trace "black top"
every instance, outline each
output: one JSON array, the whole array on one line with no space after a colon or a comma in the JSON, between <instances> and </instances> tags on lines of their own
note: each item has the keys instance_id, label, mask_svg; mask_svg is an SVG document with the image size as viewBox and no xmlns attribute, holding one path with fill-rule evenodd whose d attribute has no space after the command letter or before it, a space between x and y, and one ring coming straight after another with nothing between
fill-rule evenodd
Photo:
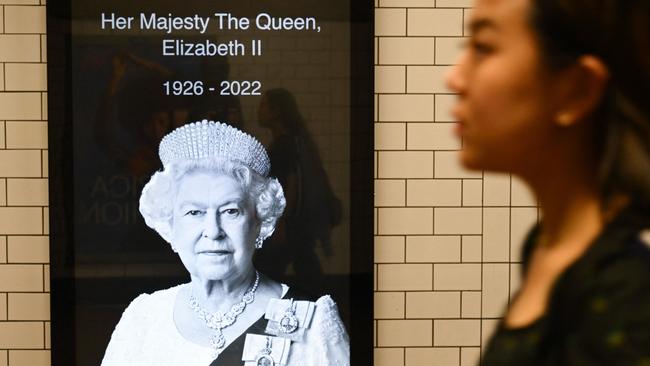
<instances>
[{"instance_id":1,"label":"black top","mask_svg":"<svg viewBox=\"0 0 650 366\"><path fill-rule=\"evenodd\" d=\"M246 334L253 334L266 335L265 331L268 321L263 315L237 338L222 351L217 358L209 366L230 366L243 365L242 357ZM314 301L313 297L299 290L298 291L291 286L282 298L287 299Z\"/></svg>"},{"instance_id":2,"label":"black top","mask_svg":"<svg viewBox=\"0 0 650 366\"><path fill-rule=\"evenodd\" d=\"M524 365L528 366L543 365L623 365L650 366L650 244L640 239L639 232L650 227L650 212L646 209L628 208L609 224L580 258L567 268L557 279L551 291L546 312L540 319L525 327L509 329L501 321L484 354L482 366ZM536 226L529 235L524 246L523 261L523 275L525 276L529 260L540 228Z\"/></svg>"}]
</instances>

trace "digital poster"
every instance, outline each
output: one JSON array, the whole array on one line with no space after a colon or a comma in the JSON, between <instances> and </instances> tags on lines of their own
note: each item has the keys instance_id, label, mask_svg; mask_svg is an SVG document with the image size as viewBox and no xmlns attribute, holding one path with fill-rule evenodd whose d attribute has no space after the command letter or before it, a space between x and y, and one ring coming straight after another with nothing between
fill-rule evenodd
<instances>
[{"instance_id":1,"label":"digital poster","mask_svg":"<svg viewBox=\"0 0 650 366\"><path fill-rule=\"evenodd\" d=\"M200 0L139 2L116 0L96 2L69 0L62 7L48 6L48 61L52 292L52 365L271 365L372 364L372 149L373 137L372 4L365 1L210 1Z\"/></svg>"}]
</instances>

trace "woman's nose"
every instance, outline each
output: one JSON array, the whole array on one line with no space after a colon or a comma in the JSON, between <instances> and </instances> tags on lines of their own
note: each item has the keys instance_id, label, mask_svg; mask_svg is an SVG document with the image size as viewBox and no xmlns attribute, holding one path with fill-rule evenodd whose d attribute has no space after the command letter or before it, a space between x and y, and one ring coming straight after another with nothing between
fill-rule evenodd
<instances>
[{"instance_id":1,"label":"woman's nose","mask_svg":"<svg viewBox=\"0 0 650 366\"><path fill-rule=\"evenodd\" d=\"M225 238L225 233L223 230L219 216L215 213L207 213L205 216L204 223L203 236L208 239L213 240L219 240Z\"/></svg>"},{"instance_id":2,"label":"woman's nose","mask_svg":"<svg viewBox=\"0 0 650 366\"><path fill-rule=\"evenodd\" d=\"M445 78L446 86L451 90L456 93L463 94L465 90L466 86L466 82L465 77L463 74L463 68L465 63L466 57L466 51L463 51L458 58L457 62L447 73Z\"/></svg>"}]
</instances>

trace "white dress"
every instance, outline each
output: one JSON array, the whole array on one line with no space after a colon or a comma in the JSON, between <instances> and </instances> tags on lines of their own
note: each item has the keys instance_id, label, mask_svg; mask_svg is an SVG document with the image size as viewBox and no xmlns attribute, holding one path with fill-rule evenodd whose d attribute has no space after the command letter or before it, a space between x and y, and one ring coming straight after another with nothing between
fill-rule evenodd
<instances>
[{"instance_id":1,"label":"white dress","mask_svg":"<svg viewBox=\"0 0 650 366\"><path fill-rule=\"evenodd\" d=\"M177 294L182 285L148 294L142 294L132 301L123 314L113 333L102 362L101 366L156 365L200 365L209 366L214 359L211 348L201 346L187 340L178 332L173 319L173 310ZM318 298L310 328L306 330L303 342L291 342L287 366L326 366L337 365L346 366L350 364L349 339L338 313L336 305L330 296L326 295ZM283 284L283 296L289 288Z\"/></svg>"}]
</instances>

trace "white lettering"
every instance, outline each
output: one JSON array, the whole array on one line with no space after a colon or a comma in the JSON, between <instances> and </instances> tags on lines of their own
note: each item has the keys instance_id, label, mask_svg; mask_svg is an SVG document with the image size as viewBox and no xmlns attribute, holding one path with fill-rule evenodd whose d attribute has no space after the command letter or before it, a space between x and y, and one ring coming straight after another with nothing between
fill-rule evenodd
<instances>
[{"instance_id":1,"label":"white lettering","mask_svg":"<svg viewBox=\"0 0 650 366\"><path fill-rule=\"evenodd\" d=\"M140 28L144 30L161 30L168 34L180 30L194 30L199 31L202 35L206 32L210 21L209 17L200 17L198 14L190 17L176 17L169 13L167 17L159 16L155 13L151 13L148 17L142 12L140 15Z\"/></svg>"},{"instance_id":2,"label":"white lettering","mask_svg":"<svg viewBox=\"0 0 650 366\"><path fill-rule=\"evenodd\" d=\"M177 39L165 39L162 43L162 52L163 56L242 56L246 54L244 44L237 40L221 43L214 43L208 40L203 42L195 43Z\"/></svg>"},{"instance_id":3,"label":"white lettering","mask_svg":"<svg viewBox=\"0 0 650 366\"><path fill-rule=\"evenodd\" d=\"M105 13L101 13L101 28L105 30L108 26L111 29L117 29L121 30L126 29L131 29L133 17L119 17L121 16L116 17L112 12L108 18Z\"/></svg>"},{"instance_id":4,"label":"white lettering","mask_svg":"<svg viewBox=\"0 0 650 366\"><path fill-rule=\"evenodd\" d=\"M320 31L320 26L317 25L315 18L311 17L304 18L296 17L298 18L284 17L273 17L267 13L260 13L256 18L255 24L258 29L263 30L313 30Z\"/></svg>"},{"instance_id":5,"label":"white lettering","mask_svg":"<svg viewBox=\"0 0 650 366\"><path fill-rule=\"evenodd\" d=\"M214 15L218 20L218 26L220 30L226 29L231 30L231 29L238 30L245 30L249 29L250 25L250 20L244 17L240 18L234 16L230 13L215 13Z\"/></svg>"}]
</instances>

